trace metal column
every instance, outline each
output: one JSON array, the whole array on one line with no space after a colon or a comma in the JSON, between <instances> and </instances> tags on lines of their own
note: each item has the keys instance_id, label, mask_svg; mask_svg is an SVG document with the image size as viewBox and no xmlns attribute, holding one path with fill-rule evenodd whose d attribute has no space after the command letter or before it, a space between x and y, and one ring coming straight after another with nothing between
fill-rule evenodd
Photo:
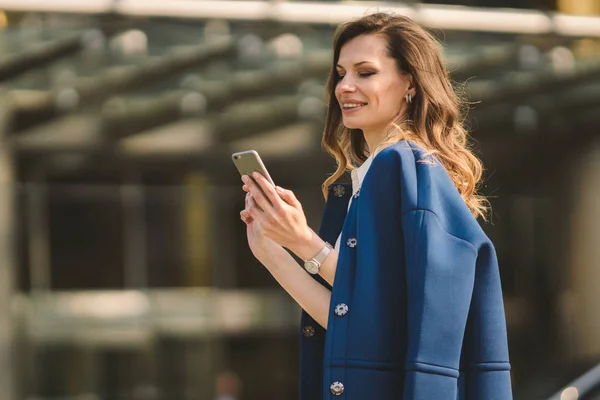
<instances>
[{"instance_id":1,"label":"metal column","mask_svg":"<svg viewBox=\"0 0 600 400\"><path fill-rule=\"evenodd\" d=\"M15 213L14 205L15 173L12 151L7 139L7 123L10 116L10 109L8 101L0 101L0 398L4 400L16 400L15 389L14 346L14 321L11 309L15 287L15 279L16 257L14 245L15 241L14 223Z\"/></svg>"},{"instance_id":2,"label":"metal column","mask_svg":"<svg viewBox=\"0 0 600 400\"><path fill-rule=\"evenodd\" d=\"M125 270L125 289L148 289L147 252L146 243L145 200L145 195L143 185L139 171L132 169L126 171L125 181L121 185L121 195L124 213L125 249L125 260L124 264Z\"/></svg>"}]
</instances>

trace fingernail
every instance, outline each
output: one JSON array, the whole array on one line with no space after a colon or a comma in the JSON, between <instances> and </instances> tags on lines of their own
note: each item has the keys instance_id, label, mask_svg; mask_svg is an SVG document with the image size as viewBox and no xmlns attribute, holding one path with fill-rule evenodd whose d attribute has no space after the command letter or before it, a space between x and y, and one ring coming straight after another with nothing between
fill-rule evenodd
<instances>
[{"instance_id":1,"label":"fingernail","mask_svg":"<svg viewBox=\"0 0 600 400\"><path fill-rule=\"evenodd\" d=\"M278 186L276 186L276 190L279 192L284 192L284 189Z\"/></svg>"},{"instance_id":2,"label":"fingernail","mask_svg":"<svg viewBox=\"0 0 600 400\"><path fill-rule=\"evenodd\" d=\"M243 175L242 177L242 181L245 183L247 183L249 179L246 175Z\"/></svg>"},{"instance_id":3,"label":"fingernail","mask_svg":"<svg viewBox=\"0 0 600 400\"><path fill-rule=\"evenodd\" d=\"M254 178L258 178L259 174L258 172L253 172L252 175Z\"/></svg>"}]
</instances>

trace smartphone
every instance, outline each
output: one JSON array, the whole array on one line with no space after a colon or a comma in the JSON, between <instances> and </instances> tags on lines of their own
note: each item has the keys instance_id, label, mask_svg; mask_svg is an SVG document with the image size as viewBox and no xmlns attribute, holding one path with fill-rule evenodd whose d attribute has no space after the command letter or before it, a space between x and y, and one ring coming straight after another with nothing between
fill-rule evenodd
<instances>
[{"instance_id":1,"label":"smartphone","mask_svg":"<svg viewBox=\"0 0 600 400\"><path fill-rule=\"evenodd\" d=\"M232 154L232 159L240 174L241 175L248 175L252 180L252 173L257 172L261 173L271 184L275 186L275 185L267 170L258 153L254 150L248 150L246 151L239 152ZM260 189L264 192L258 183L257 184Z\"/></svg>"}]
</instances>

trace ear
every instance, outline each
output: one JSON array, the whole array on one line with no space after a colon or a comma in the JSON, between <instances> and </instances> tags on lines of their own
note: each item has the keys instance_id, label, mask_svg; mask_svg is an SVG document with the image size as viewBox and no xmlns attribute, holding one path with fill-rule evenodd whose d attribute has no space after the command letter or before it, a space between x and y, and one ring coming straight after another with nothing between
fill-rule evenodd
<instances>
[{"instance_id":1,"label":"ear","mask_svg":"<svg viewBox=\"0 0 600 400\"><path fill-rule=\"evenodd\" d=\"M404 95L409 94L413 97L415 97L416 93L416 89L415 87L413 75L409 73L405 72L406 73L402 73L402 79L407 85L406 91Z\"/></svg>"},{"instance_id":2,"label":"ear","mask_svg":"<svg viewBox=\"0 0 600 400\"><path fill-rule=\"evenodd\" d=\"M416 87L414 79L412 74L406 74L406 78L408 81L409 85L407 89L407 93L408 93L413 97L415 97L416 93Z\"/></svg>"}]
</instances>

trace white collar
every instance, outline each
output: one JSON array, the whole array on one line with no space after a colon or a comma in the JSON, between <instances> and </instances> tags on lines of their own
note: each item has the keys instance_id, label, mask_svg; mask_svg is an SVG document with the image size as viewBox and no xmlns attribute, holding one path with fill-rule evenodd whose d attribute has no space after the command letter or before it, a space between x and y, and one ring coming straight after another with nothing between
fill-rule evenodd
<instances>
[{"instance_id":1,"label":"white collar","mask_svg":"<svg viewBox=\"0 0 600 400\"><path fill-rule=\"evenodd\" d=\"M359 190L373 160L375 153L374 153L369 156L361 166L356 169L351 171L352 185L352 191L355 195Z\"/></svg>"}]
</instances>

